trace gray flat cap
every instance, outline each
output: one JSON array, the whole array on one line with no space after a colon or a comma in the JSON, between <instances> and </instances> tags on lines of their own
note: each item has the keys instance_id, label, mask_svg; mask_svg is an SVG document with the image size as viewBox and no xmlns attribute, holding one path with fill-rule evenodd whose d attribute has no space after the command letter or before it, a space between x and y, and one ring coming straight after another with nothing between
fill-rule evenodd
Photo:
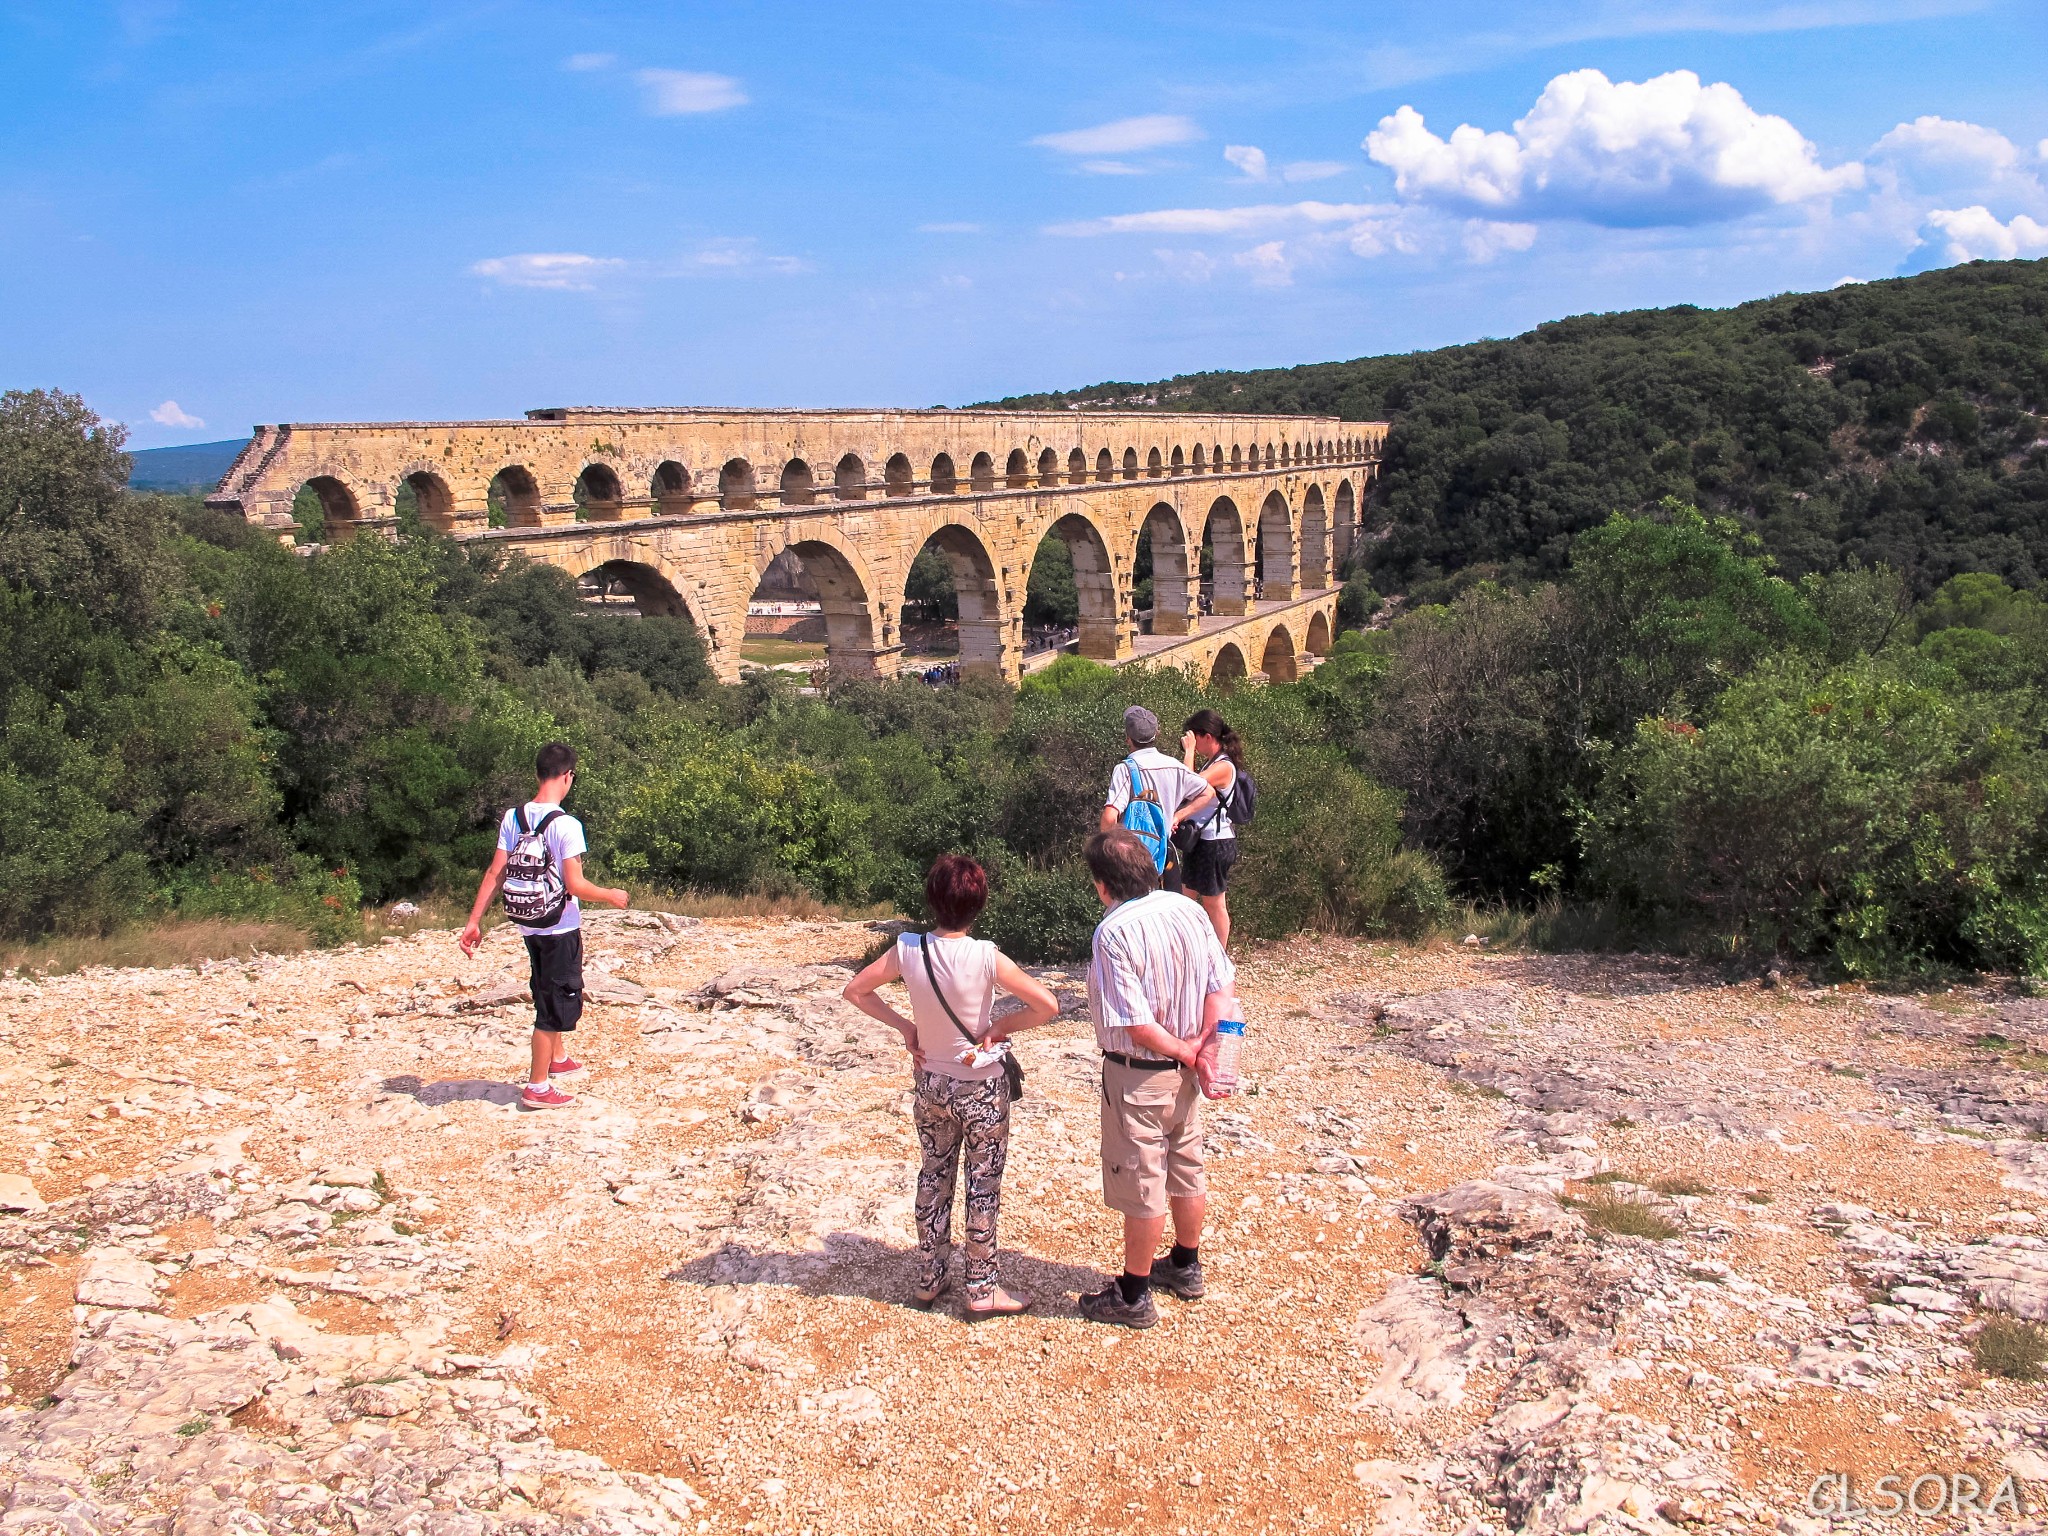
<instances>
[{"instance_id":1,"label":"gray flat cap","mask_svg":"<svg viewBox=\"0 0 2048 1536\"><path fill-rule=\"evenodd\" d=\"M1152 745L1157 739L1159 730L1159 720L1153 712L1141 706L1134 705L1126 710L1124 717L1127 737L1133 744L1140 746Z\"/></svg>"}]
</instances>

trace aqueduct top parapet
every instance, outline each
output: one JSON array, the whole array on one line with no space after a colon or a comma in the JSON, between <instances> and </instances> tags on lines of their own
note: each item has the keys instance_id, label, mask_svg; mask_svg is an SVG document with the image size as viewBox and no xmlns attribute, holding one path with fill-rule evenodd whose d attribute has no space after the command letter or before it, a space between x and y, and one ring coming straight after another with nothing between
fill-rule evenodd
<instances>
[{"instance_id":1,"label":"aqueduct top parapet","mask_svg":"<svg viewBox=\"0 0 2048 1536\"><path fill-rule=\"evenodd\" d=\"M793 552L820 595L834 666L887 673L902 650L905 580L921 549L933 547L953 571L962 665L1016 676L1023 658L1026 587L1042 541L1054 536L1069 548L1079 603L1081 652L1110 662L1134 657L1138 635L1189 636L1203 615L1228 616L1330 590L1351 551L1377 470L1386 424L1306 416L1060 411L598 409L538 409L517 420L262 426L207 502L293 538L297 495L318 495L330 539L395 524L403 494L427 525L624 587L642 612L688 616L705 635L714 669L735 678L749 595L772 560Z\"/></svg>"}]
</instances>

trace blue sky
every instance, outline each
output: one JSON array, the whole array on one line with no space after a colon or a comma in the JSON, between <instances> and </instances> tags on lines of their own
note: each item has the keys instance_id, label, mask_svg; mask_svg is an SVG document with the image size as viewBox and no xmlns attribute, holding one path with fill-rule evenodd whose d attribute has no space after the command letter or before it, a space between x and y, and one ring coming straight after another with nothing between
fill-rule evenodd
<instances>
[{"instance_id":1,"label":"blue sky","mask_svg":"<svg viewBox=\"0 0 2048 1536\"><path fill-rule=\"evenodd\" d=\"M1512 332L1563 314L1682 302L1715 305L1990 255L2048 255L2048 7L2035 0L1839 0L1362 4L606 4L493 0L307 5L0 0L0 387L63 386L130 426L135 447L242 435L254 421L492 417L546 404L950 405L1024 390L1399 351Z\"/></svg>"}]
</instances>

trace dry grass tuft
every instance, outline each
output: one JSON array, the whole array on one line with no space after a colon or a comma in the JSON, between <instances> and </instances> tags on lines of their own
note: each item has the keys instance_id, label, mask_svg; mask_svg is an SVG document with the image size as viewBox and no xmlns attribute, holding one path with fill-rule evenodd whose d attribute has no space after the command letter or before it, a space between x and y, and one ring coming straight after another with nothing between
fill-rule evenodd
<instances>
[{"instance_id":1,"label":"dry grass tuft","mask_svg":"<svg viewBox=\"0 0 2048 1536\"><path fill-rule=\"evenodd\" d=\"M1712 1186L1691 1176L1679 1174L1657 1176L1649 1181L1649 1187L1660 1194L1668 1196L1704 1196L1712 1193Z\"/></svg>"},{"instance_id":2,"label":"dry grass tuft","mask_svg":"<svg viewBox=\"0 0 2048 1536\"><path fill-rule=\"evenodd\" d=\"M1582 1199L1567 1198L1565 1203L1578 1211L1590 1227L1615 1235L1637 1237L1662 1241L1680 1236L1682 1229L1650 1204L1607 1188L1598 1188L1590 1195Z\"/></svg>"},{"instance_id":3,"label":"dry grass tuft","mask_svg":"<svg viewBox=\"0 0 2048 1536\"><path fill-rule=\"evenodd\" d=\"M755 918L782 918L818 921L869 921L898 915L887 903L868 906L843 906L823 902L806 893L780 894L735 894L689 890L670 892L633 891L635 908L667 911L678 915L710 919Z\"/></svg>"},{"instance_id":4,"label":"dry grass tuft","mask_svg":"<svg viewBox=\"0 0 2048 1536\"><path fill-rule=\"evenodd\" d=\"M38 975L63 975L92 967L167 968L192 965L204 960L246 957L258 952L283 953L307 949L313 942L306 933L290 925L222 919L173 919L127 928L105 936L56 937L0 948L0 973L19 970Z\"/></svg>"},{"instance_id":5,"label":"dry grass tuft","mask_svg":"<svg viewBox=\"0 0 2048 1536\"><path fill-rule=\"evenodd\" d=\"M1978 1368L1988 1374L2015 1380L2032 1381L2041 1379L2048 1364L2048 1329L2039 1324L1995 1314L1987 1320L1972 1342L1973 1359Z\"/></svg>"}]
</instances>

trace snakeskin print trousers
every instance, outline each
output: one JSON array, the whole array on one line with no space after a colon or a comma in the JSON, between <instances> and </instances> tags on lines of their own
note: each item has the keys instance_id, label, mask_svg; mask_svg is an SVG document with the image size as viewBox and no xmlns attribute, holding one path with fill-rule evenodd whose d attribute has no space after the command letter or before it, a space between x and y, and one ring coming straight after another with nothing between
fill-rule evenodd
<instances>
[{"instance_id":1,"label":"snakeskin print trousers","mask_svg":"<svg viewBox=\"0 0 2048 1536\"><path fill-rule=\"evenodd\" d=\"M915 1076L914 1117L922 1152L915 1207L922 1263L921 1290L936 1291L943 1283L947 1270L955 1183L964 1150L965 1174L964 1270L969 1301L983 1303L997 1288L997 1229L1001 1181L1006 1162L1010 1128L1010 1107L1005 1080L1000 1076L987 1081L967 1081L921 1071Z\"/></svg>"}]
</instances>

